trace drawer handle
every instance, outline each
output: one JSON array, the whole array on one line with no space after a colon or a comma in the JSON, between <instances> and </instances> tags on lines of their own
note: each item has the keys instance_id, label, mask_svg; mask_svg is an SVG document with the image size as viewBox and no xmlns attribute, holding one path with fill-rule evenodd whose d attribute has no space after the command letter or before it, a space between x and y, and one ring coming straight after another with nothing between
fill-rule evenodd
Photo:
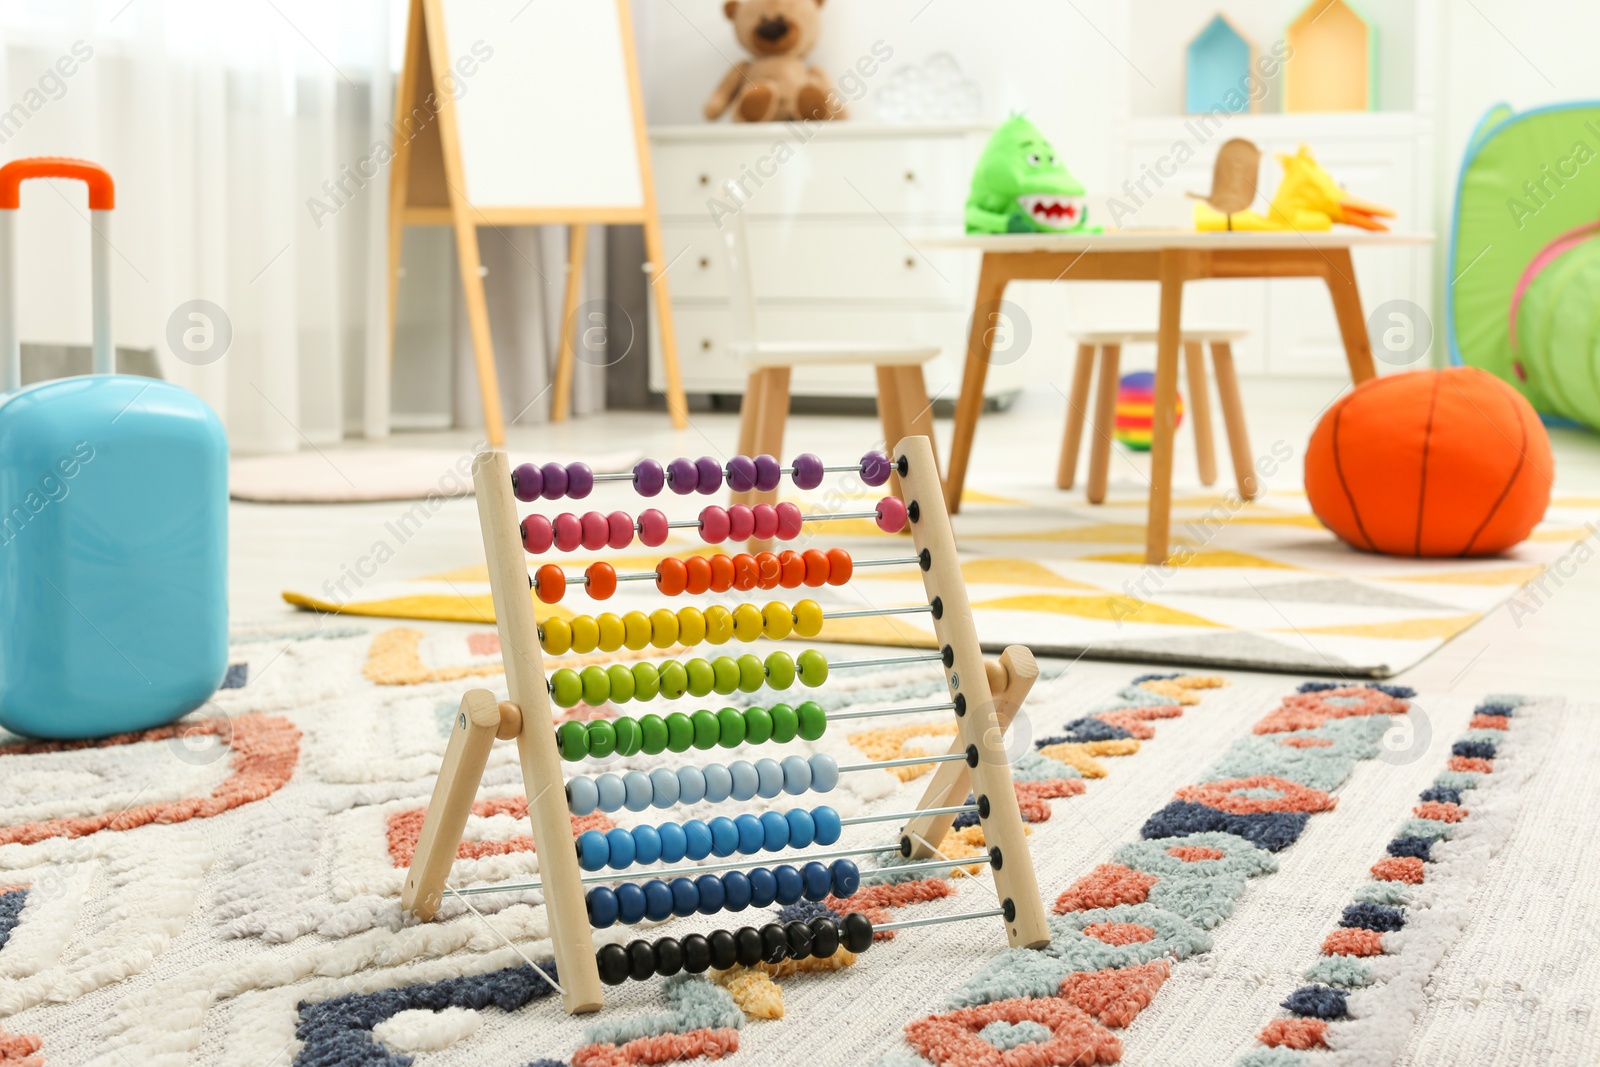
<instances>
[{"instance_id":1,"label":"drawer handle","mask_svg":"<svg viewBox=\"0 0 1600 1067\"><path fill-rule=\"evenodd\" d=\"M907 269L915 269L915 258L911 256L906 256L904 262L904 264Z\"/></svg>"},{"instance_id":2,"label":"drawer handle","mask_svg":"<svg viewBox=\"0 0 1600 1067\"><path fill-rule=\"evenodd\" d=\"M698 176L698 184L702 186L708 185L710 180L708 175L703 173Z\"/></svg>"},{"instance_id":3,"label":"drawer handle","mask_svg":"<svg viewBox=\"0 0 1600 1067\"><path fill-rule=\"evenodd\" d=\"M907 170L904 175L905 181L909 183L914 183L916 180L916 176L915 171Z\"/></svg>"},{"instance_id":4,"label":"drawer handle","mask_svg":"<svg viewBox=\"0 0 1600 1067\"><path fill-rule=\"evenodd\" d=\"M699 265L701 269L707 269L710 265L709 257L703 256L699 258Z\"/></svg>"},{"instance_id":5,"label":"drawer handle","mask_svg":"<svg viewBox=\"0 0 1600 1067\"><path fill-rule=\"evenodd\" d=\"M709 339L703 339L700 346L703 351L711 351L713 347L713 342Z\"/></svg>"}]
</instances>

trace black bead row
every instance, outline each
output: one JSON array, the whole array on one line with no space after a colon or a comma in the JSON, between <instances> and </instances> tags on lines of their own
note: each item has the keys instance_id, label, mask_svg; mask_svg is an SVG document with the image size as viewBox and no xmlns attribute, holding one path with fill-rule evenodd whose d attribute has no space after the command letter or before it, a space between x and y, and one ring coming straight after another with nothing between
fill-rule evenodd
<instances>
[{"instance_id":1,"label":"black bead row","mask_svg":"<svg viewBox=\"0 0 1600 1067\"><path fill-rule=\"evenodd\" d=\"M680 972L699 974L711 968L725 970L737 964L749 966L764 962L777 963L790 959L829 958L842 946L853 952L863 952L873 943L872 923L864 914L852 913L839 920L829 916L818 916L808 921L796 919L785 924L769 923L758 928L747 926L736 931L718 930L707 935L690 934L680 939L668 937L652 942L637 938L625 945L613 943L601 947L596 954L599 976L607 985L618 985L630 979L642 981L654 976L669 977Z\"/></svg>"}]
</instances>

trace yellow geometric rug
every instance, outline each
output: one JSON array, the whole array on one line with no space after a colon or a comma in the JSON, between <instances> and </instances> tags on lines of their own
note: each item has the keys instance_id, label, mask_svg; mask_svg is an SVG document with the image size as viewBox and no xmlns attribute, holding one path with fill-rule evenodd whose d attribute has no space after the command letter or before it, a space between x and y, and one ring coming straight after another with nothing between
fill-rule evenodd
<instances>
[{"instance_id":1,"label":"yellow geometric rug","mask_svg":"<svg viewBox=\"0 0 1600 1067\"><path fill-rule=\"evenodd\" d=\"M998 496L969 490L955 524L966 581L985 648L1024 642L1037 654L1371 678L1390 677L1421 660L1515 595L1510 611L1536 611L1552 578L1594 554L1600 543L1600 497L1557 496L1531 539L1503 556L1476 560L1409 560L1355 552L1339 541L1312 516L1302 493L1275 489L1266 500L1246 503L1219 493L1178 493L1173 502L1171 561L1161 568L1143 565L1145 499L1130 492L1093 507L1051 489ZM316 611L490 624L494 619L486 572L480 562L410 581L367 584L359 598L339 603L293 590L283 594L288 603ZM725 593L722 602L816 599L827 611L898 607L926 602L918 573L903 567L860 568L846 587ZM821 640L932 647L931 620L919 614L838 620L825 624ZM778 547L846 547L857 560L908 555L909 537L884 535L865 519L807 525L807 542ZM608 602L591 602L575 586L561 605L534 604L540 617L659 608L663 599L650 582L624 583ZM627 556L555 555L571 573L600 557L620 571L653 569L659 557L718 552L676 529L665 547ZM807 509L863 510L867 499L795 498Z\"/></svg>"}]
</instances>

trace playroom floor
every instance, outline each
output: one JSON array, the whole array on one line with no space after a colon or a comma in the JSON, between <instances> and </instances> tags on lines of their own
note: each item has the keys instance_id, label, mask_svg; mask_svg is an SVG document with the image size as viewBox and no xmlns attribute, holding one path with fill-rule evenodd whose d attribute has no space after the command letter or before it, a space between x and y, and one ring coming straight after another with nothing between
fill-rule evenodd
<instances>
[{"instance_id":1,"label":"playroom floor","mask_svg":"<svg viewBox=\"0 0 1600 1067\"><path fill-rule=\"evenodd\" d=\"M1559 583L1550 575L1538 610L1513 612L1506 604L1393 681L1436 692L1455 691L1471 696L1505 690L1591 699L1597 677L1594 605L1600 601L1600 562L1592 562L1600 537L1599 529L1568 558L1578 563ZM385 527L410 509L410 503L315 505L235 504L231 508L231 611L235 626L286 618L295 613L279 596L285 588L317 590L370 552L377 541L394 542ZM631 446L650 456L732 454L737 436L737 418L730 414L694 414L688 429L674 431L663 413L606 413L557 426L512 427L509 432L512 454L554 450L569 454ZM978 431L968 487L1003 491L1006 486L1052 484L1064 405L1059 390L1046 386L1022 394L1009 412L985 414ZM1301 454L1316 417L1341 390L1339 382L1321 379L1262 379L1243 382L1252 440L1259 452L1281 439ZM381 577L401 579L463 566L481 553L475 506L470 498L448 501L419 532L396 548ZM790 450L858 454L879 438L878 424L872 417L796 415L788 426ZM1558 494L1600 495L1600 436L1575 430L1553 430ZM368 447L470 448L477 437L472 431L400 434L385 442L353 441L322 452L336 466L343 451ZM1149 459L1118 450L1111 471L1113 489L1141 490L1145 484ZM1199 487L1188 428L1180 430L1175 487ZM1127 665L1081 660L1070 668L1081 677L1127 674ZM937 421L940 456L948 454L951 423ZM428 628L453 624L407 623ZM1219 462L1227 478L1225 451Z\"/></svg>"}]
</instances>

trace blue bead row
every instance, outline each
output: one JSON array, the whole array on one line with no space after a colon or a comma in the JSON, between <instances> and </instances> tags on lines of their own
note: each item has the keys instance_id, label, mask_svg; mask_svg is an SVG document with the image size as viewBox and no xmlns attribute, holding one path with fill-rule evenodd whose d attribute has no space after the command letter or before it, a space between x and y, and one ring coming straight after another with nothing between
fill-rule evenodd
<instances>
[{"instance_id":1,"label":"blue bead row","mask_svg":"<svg viewBox=\"0 0 1600 1067\"><path fill-rule=\"evenodd\" d=\"M692 804L704 800L715 804L728 799L744 801L757 796L771 800L781 793L797 796L809 791L829 792L838 782L838 762L823 752L807 758L795 754L778 761L770 758L676 769L658 768L652 772L630 771L622 775L607 773L596 776L575 776L566 783L570 813L583 817L597 810L609 813L625 809L637 812L653 807L666 809L678 804Z\"/></svg>"},{"instance_id":2,"label":"blue bead row","mask_svg":"<svg viewBox=\"0 0 1600 1067\"><path fill-rule=\"evenodd\" d=\"M691 819L681 824L585 831L576 838L581 867L587 871L599 871L608 866L621 871L634 864L676 863L685 859L697 861L713 855L718 857L833 844L840 838L842 826L839 814L829 806L821 806L811 811L796 808L786 812L768 811L759 816L744 813L731 819L720 815L706 822Z\"/></svg>"},{"instance_id":3,"label":"blue bead row","mask_svg":"<svg viewBox=\"0 0 1600 1067\"><path fill-rule=\"evenodd\" d=\"M799 869L787 864L771 869L755 867L747 872L731 871L722 875L706 874L693 879L681 876L668 882L656 878L642 884L624 882L613 887L595 886L585 896L590 922L594 928L607 928L618 922L631 925L647 920L660 922L672 916L711 915L723 910L737 912L749 907L763 908L773 904L788 905L803 899L820 902L831 894L839 899L851 896L859 888L860 876L855 863L841 858L828 866L813 860Z\"/></svg>"}]
</instances>

